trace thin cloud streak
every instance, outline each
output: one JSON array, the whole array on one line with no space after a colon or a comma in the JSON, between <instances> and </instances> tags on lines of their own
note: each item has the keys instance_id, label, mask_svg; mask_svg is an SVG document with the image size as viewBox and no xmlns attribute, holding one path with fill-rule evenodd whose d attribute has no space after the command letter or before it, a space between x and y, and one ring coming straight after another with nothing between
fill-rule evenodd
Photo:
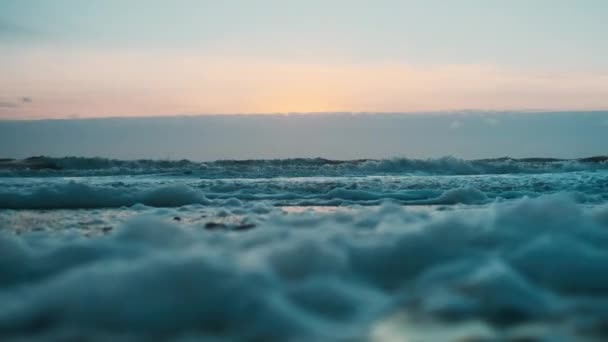
<instances>
[{"instance_id":1,"label":"thin cloud streak","mask_svg":"<svg viewBox=\"0 0 608 342\"><path fill-rule=\"evenodd\" d=\"M0 108L16 108L17 106L18 105L12 102L0 102Z\"/></svg>"}]
</instances>

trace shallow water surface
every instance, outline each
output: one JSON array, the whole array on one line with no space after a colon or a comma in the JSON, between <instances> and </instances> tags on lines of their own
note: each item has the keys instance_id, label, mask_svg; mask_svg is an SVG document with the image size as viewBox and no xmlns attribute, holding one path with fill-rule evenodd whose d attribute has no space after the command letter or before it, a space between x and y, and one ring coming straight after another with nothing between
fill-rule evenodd
<instances>
[{"instance_id":1,"label":"shallow water surface","mask_svg":"<svg viewBox=\"0 0 608 342\"><path fill-rule=\"evenodd\" d=\"M454 174L426 172L379 172L377 168L365 174L359 163L349 176L326 171L298 171L299 165L246 165L248 174L230 164L223 177L216 164L213 172L144 172L145 165L130 173L106 168L7 172L0 179L0 302L0 337L4 340L124 339L145 341L160 336L168 340L233 339L283 340L288 339L398 341L507 341L528 340L551 341L603 341L608 335L608 171L597 166L586 168L545 167L542 173L510 165L519 172ZM251 176L267 174L264 168L272 168L274 178ZM336 165L315 166L335 171Z\"/></svg>"}]
</instances>

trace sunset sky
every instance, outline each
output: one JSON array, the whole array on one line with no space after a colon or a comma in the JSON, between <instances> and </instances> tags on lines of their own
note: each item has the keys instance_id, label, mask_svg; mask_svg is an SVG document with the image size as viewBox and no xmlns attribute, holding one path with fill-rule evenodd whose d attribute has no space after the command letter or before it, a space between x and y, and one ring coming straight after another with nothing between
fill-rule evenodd
<instances>
[{"instance_id":1,"label":"sunset sky","mask_svg":"<svg viewBox=\"0 0 608 342\"><path fill-rule=\"evenodd\" d=\"M0 119L47 118L72 118L187 114L307 112L407 112L464 110L600 110L608 108L608 2L603 0L423 1L338 1L316 0L301 1L105 0L0 0Z\"/></svg>"}]
</instances>

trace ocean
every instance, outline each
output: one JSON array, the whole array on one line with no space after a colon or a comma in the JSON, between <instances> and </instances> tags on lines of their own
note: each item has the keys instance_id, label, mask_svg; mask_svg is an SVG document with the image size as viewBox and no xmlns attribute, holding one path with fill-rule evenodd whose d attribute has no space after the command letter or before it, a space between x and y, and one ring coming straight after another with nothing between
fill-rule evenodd
<instances>
[{"instance_id":1,"label":"ocean","mask_svg":"<svg viewBox=\"0 0 608 342\"><path fill-rule=\"evenodd\" d=\"M608 159L603 157L564 160L547 158L466 160L450 157L434 159L365 159L344 161L323 159L220 160L211 162L36 157L24 160L0 160L0 339L4 341L71 340L172 340L183 341L220 340L489 341L601 341L608 338Z\"/></svg>"}]
</instances>

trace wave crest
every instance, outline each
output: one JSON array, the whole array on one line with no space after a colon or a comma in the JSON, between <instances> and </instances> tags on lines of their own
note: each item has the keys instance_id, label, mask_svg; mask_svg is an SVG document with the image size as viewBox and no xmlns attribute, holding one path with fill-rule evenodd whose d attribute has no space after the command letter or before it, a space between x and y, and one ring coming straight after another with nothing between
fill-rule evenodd
<instances>
[{"instance_id":1,"label":"wave crest","mask_svg":"<svg viewBox=\"0 0 608 342\"><path fill-rule=\"evenodd\" d=\"M155 174L163 173L176 174L190 174L203 178L258 178L281 177L344 176L420 174L431 175L466 175L565 172L608 169L608 157L597 156L588 158L572 159L530 158L522 159L504 158L468 160L451 157L427 159L394 158L382 159L333 160L321 158L305 158L254 160L221 160L209 162L198 162L187 160L123 160L100 158L70 157L55 158L49 157L33 157L22 160L0 159L0 176L56 175L85 176L108 175Z\"/></svg>"}]
</instances>

